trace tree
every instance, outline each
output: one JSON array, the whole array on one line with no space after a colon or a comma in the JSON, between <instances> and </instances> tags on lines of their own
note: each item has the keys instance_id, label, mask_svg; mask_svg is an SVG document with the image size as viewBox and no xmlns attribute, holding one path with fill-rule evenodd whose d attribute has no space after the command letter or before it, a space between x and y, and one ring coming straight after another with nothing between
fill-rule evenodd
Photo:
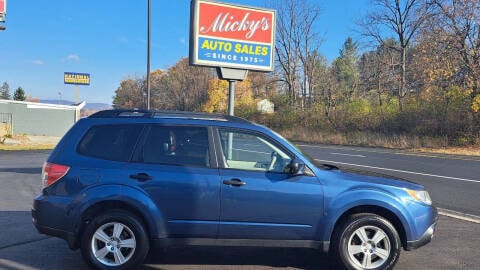
<instances>
[{"instance_id":1,"label":"tree","mask_svg":"<svg viewBox=\"0 0 480 270\"><path fill-rule=\"evenodd\" d=\"M365 18L361 23L363 35L373 39L378 44L385 44L385 39L390 38L389 33L393 33L396 38L397 46L391 48L398 52L400 60L400 68L399 85L397 93L400 111L404 110L402 100L407 93L406 89L407 69L407 51L417 33L425 22L433 13L433 5L429 4L426 0L373 0L374 8Z\"/></svg>"},{"instance_id":2,"label":"tree","mask_svg":"<svg viewBox=\"0 0 480 270\"><path fill-rule=\"evenodd\" d=\"M262 72L248 71L248 79L251 83L251 85L253 92L254 98L272 98L278 91L278 82L281 81L279 78L272 74L264 73L266 72Z\"/></svg>"},{"instance_id":3,"label":"tree","mask_svg":"<svg viewBox=\"0 0 480 270\"><path fill-rule=\"evenodd\" d=\"M334 74L333 69L329 66L326 58L316 52L312 54L318 54L318 59L316 62L311 82L312 88L312 92L313 102L315 106L323 107L323 114L335 130L337 127L334 117L338 99L338 83Z\"/></svg>"},{"instance_id":4,"label":"tree","mask_svg":"<svg viewBox=\"0 0 480 270\"><path fill-rule=\"evenodd\" d=\"M472 89L472 100L476 95L480 100L480 2L477 0L433 0L433 2L439 9L439 16L437 22L451 37L449 45L451 46L452 52L458 55L462 61L462 68L458 75L464 76L464 84Z\"/></svg>"},{"instance_id":5,"label":"tree","mask_svg":"<svg viewBox=\"0 0 480 270\"><path fill-rule=\"evenodd\" d=\"M228 108L228 82L225 80L221 80L217 78L209 81L208 94L208 98L206 102L203 106L203 111L211 113L226 113ZM254 104L253 92L250 80L248 79L243 81L236 83L235 88L235 107L238 107L246 109L252 108Z\"/></svg>"},{"instance_id":6,"label":"tree","mask_svg":"<svg viewBox=\"0 0 480 270\"><path fill-rule=\"evenodd\" d=\"M330 78L330 69L328 64L328 60L316 50L315 50L310 53L310 57L314 58L316 60L311 60L312 66L311 70L311 74L309 82L310 89L310 93L309 97L311 102L316 103L322 101L325 96L327 91Z\"/></svg>"},{"instance_id":7,"label":"tree","mask_svg":"<svg viewBox=\"0 0 480 270\"><path fill-rule=\"evenodd\" d=\"M398 55L395 50L391 49L396 47L394 39L388 39L384 41L384 43L377 46L375 50L364 53L360 58L359 67L361 86L363 92L367 93L373 90L378 101L379 106L383 106L383 101L382 96L386 94L391 94L395 95L398 87L394 84L398 79L398 70L399 64Z\"/></svg>"},{"instance_id":8,"label":"tree","mask_svg":"<svg viewBox=\"0 0 480 270\"><path fill-rule=\"evenodd\" d=\"M446 89L454 84L461 85L457 77L461 72L461 56L454 50L452 45L453 39L452 35L445 30L436 20L429 22L429 27L420 33L417 43L414 49L413 57L415 60L412 67L413 72L423 87L423 90L428 94L439 89Z\"/></svg>"},{"instance_id":9,"label":"tree","mask_svg":"<svg viewBox=\"0 0 480 270\"><path fill-rule=\"evenodd\" d=\"M208 80L213 76L210 68L194 66L190 66L187 57L179 60L176 64L165 71L157 69L150 74L152 104L152 108L156 109L169 110L192 111L200 110L207 99ZM131 77L121 82L120 87L116 90L113 103L115 108L145 108L146 86L146 78Z\"/></svg>"},{"instance_id":10,"label":"tree","mask_svg":"<svg viewBox=\"0 0 480 270\"><path fill-rule=\"evenodd\" d=\"M119 86L115 92L113 103L113 107L116 109L125 109L144 108L144 104L145 104L143 96L142 85L142 80L134 78L129 78L122 81Z\"/></svg>"},{"instance_id":11,"label":"tree","mask_svg":"<svg viewBox=\"0 0 480 270\"><path fill-rule=\"evenodd\" d=\"M338 84L340 93L343 97L345 101L349 101L353 95L357 90L359 83L360 76L358 66L358 44L349 36L344 43L343 47L340 51L340 55L334 62L332 67Z\"/></svg>"},{"instance_id":12,"label":"tree","mask_svg":"<svg viewBox=\"0 0 480 270\"><path fill-rule=\"evenodd\" d=\"M200 110L202 105L207 100L207 95L208 83L212 76L212 71L210 68L195 66L190 66L188 58L182 58L173 66L169 68L159 82L158 87L154 87L155 108L165 109L187 111L193 111Z\"/></svg>"},{"instance_id":13,"label":"tree","mask_svg":"<svg viewBox=\"0 0 480 270\"><path fill-rule=\"evenodd\" d=\"M9 86L10 85L6 82L4 82L0 89L0 99L7 99L7 100L11 99L10 91Z\"/></svg>"},{"instance_id":14,"label":"tree","mask_svg":"<svg viewBox=\"0 0 480 270\"><path fill-rule=\"evenodd\" d=\"M15 91L14 93L13 100L20 101L25 101L26 99L25 93L23 89L21 88L23 87L18 87Z\"/></svg>"},{"instance_id":15,"label":"tree","mask_svg":"<svg viewBox=\"0 0 480 270\"><path fill-rule=\"evenodd\" d=\"M314 68L318 59L312 53L318 49L320 42L318 35L314 30L314 25L319 15L320 11L318 7L310 4L305 0L282 0L277 5L277 39L275 48L277 57L277 63L280 67L280 77L286 85L290 105L293 106L297 105L297 97L300 96L300 106L304 108L306 98L311 95L311 80Z\"/></svg>"}]
</instances>

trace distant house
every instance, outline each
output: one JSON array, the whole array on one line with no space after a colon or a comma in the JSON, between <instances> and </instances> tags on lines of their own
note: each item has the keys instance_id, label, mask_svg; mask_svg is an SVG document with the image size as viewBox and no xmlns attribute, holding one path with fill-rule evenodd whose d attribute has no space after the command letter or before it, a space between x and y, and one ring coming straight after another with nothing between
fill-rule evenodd
<instances>
[{"instance_id":1,"label":"distant house","mask_svg":"<svg viewBox=\"0 0 480 270\"><path fill-rule=\"evenodd\" d=\"M47 104L30 102L7 100L0 100L0 126L2 126L9 129L9 133L14 134L39 135L48 136L63 136L69 129L72 125L80 119L80 111L85 105L85 101L78 104L70 105Z\"/></svg>"},{"instance_id":2,"label":"distant house","mask_svg":"<svg viewBox=\"0 0 480 270\"><path fill-rule=\"evenodd\" d=\"M263 99L257 103L257 111L261 112L262 113L274 113L274 103L266 99Z\"/></svg>"}]
</instances>

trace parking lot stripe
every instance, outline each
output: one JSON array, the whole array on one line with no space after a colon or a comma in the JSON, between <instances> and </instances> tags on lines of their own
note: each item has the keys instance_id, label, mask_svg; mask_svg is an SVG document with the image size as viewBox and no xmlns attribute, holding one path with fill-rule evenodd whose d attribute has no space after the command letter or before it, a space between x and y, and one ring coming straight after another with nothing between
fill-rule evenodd
<instances>
[{"instance_id":1,"label":"parking lot stripe","mask_svg":"<svg viewBox=\"0 0 480 270\"><path fill-rule=\"evenodd\" d=\"M440 208L438 208L438 214L453 218L471 222L475 223L480 224L480 217L475 215L468 214L456 211Z\"/></svg>"},{"instance_id":2,"label":"parking lot stripe","mask_svg":"<svg viewBox=\"0 0 480 270\"><path fill-rule=\"evenodd\" d=\"M399 155L412 156L434 158L452 160L473 161L480 162L480 158L476 158L473 156L470 158L466 156L451 154L436 153L434 152L430 153L426 152L401 152L394 150L379 150L361 149L357 149L345 147L326 146L316 145L296 144L296 146L304 148L314 148L327 149L349 151L362 152L371 153L391 155Z\"/></svg>"},{"instance_id":3,"label":"parking lot stripe","mask_svg":"<svg viewBox=\"0 0 480 270\"><path fill-rule=\"evenodd\" d=\"M336 155L346 156L357 157L366 158L366 156L362 155L349 154L341 153L331 153L329 154Z\"/></svg>"},{"instance_id":4,"label":"parking lot stripe","mask_svg":"<svg viewBox=\"0 0 480 270\"><path fill-rule=\"evenodd\" d=\"M325 160L315 159L316 160L320 162L324 162L329 163L344 165L358 167L388 171L398 172L402 173L418 175L433 177L459 181L478 183L480 183L480 180L476 180L468 179L453 177L438 175L422 173L409 171L399 170L386 168L371 166L357 164L345 163L342 162Z\"/></svg>"}]
</instances>

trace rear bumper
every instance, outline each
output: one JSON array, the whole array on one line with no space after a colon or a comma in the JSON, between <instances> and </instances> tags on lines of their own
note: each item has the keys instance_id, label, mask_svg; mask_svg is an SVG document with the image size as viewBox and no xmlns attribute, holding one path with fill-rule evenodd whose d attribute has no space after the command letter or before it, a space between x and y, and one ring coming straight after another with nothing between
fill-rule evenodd
<instances>
[{"instance_id":1,"label":"rear bumper","mask_svg":"<svg viewBox=\"0 0 480 270\"><path fill-rule=\"evenodd\" d=\"M71 229L70 223L65 213L64 208L64 204L60 207L56 204L51 203L46 197L40 195L35 198L33 203L33 207L31 211L32 218L33 224L39 233L60 238L66 240L68 244L71 249L78 249L78 240L75 233Z\"/></svg>"},{"instance_id":2,"label":"rear bumper","mask_svg":"<svg viewBox=\"0 0 480 270\"><path fill-rule=\"evenodd\" d=\"M67 242L70 249L78 249L78 242L76 237L73 233L53 228L40 224L38 219L38 215L36 210L32 209L31 211L33 223L35 227L39 233L51 236L57 237L63 239Z\"/></svg>"},{"instance_id":3,"label":"rear bumper","mask_svg":"<svg viewBox=\"0 0 480 270\"><path fill-rule=\"evenodd\" d=\"M420 239L413 241L408 241L407 243L406 250L408 251L419 248L429 243L432 239L436 230L436 222L435 222L427 229Z\"/></svg>"}]
</instances>

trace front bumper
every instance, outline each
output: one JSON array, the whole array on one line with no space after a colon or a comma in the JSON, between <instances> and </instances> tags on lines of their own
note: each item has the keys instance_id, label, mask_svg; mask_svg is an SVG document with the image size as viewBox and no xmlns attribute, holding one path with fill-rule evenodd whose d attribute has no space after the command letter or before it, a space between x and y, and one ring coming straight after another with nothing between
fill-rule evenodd
<instances>
[{"instance_id":1,"label":"front bumper","mask_svg":"<svg viewBox=\"0 0 480 270\"><path fill-rule=\"evenodd\" d=\"M436 230L436 226L437 224L435 221L425 232L420 239L413 241L408 241L407 243L406 250L408 251L419 248L429 243L432 239Z\"/></svg>"}]
</instances>

